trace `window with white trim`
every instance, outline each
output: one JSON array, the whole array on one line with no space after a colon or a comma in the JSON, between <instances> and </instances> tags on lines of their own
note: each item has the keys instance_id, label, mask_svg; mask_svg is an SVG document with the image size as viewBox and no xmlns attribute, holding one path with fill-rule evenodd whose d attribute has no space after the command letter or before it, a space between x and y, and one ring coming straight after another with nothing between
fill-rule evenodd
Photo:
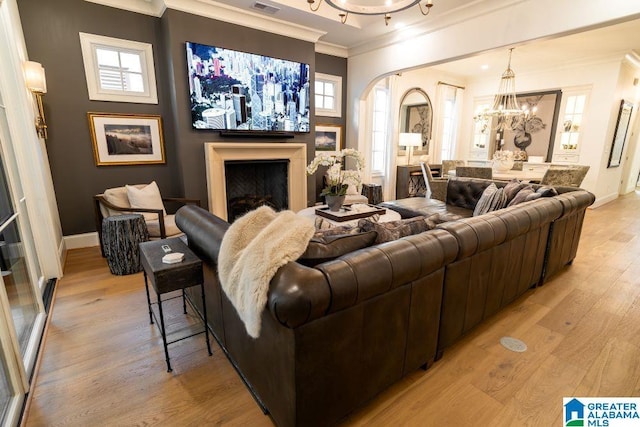
<instances>
[{"instance_id":1,"label":"window with white trim","mask_svg":"<svg viewBox=\"0 0 640 427\"><path fill-rule=\"evenodd\" d=\"M456 151L456 146L458 122L459 117L460 99L457 94L463 91L454 87L442 85L441 94L442 98L441 103L442 107L441 126L441 159L448 160L454 158Z\"/></svg>"},{"instance_id":2,"label":"window with white trim","mask_svg":"<svg viewBox=\"0 0 640 427\"><path fill-rule=\"evenodd\" d=\"M386 87L376 87L374 90L374 98L372 128L371 166L371 173L383 174L385 169L386 149L386 143L388 135L388 122L389 112L388 91Z\"/></svg>"},{"instance_id":3,"label":"window with white trim","mask_svg":"<svg viewBox=\"0 0 640 427\"><path fill-rule=\"evenodd\" d=\"M320 116L341 117L341 111L342 101L341 97L342 87L342 77L320 73L315 73L315 84L314 88L315 100L315 115Z\"/></svg>"},{"instance_id":4,"label":"window with white trim","mask_svg":"<svg viewBox=\"0 0 640 427\"><path fill-rule=\"evenodd\" d=\"M79 32L89 96L93 100L158 104L157 96L152 46L151 44L84 33Z\"/></svg>"}]
</instances>

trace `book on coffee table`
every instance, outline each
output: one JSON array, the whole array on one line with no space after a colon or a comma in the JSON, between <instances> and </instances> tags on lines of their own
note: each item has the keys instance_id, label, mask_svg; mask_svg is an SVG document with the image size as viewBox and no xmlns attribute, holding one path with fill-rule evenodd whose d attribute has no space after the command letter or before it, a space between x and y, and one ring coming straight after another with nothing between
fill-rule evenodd
<instances>
[{"instance_id":1,"label":"book on coffee table","mask_svg":"<svg viewBox=\"0 0 640 427\"><path fill-rule=\"evenodd\" d=\"M344 222L356 219L366 218L377 214L384 215L387 209L372 205L359 204L357 205L345 205L338 211L330 211L328 206L320 207L315 210L316 215L327 218L334 221L340 222Z\"/></svg>"}]
</instances>

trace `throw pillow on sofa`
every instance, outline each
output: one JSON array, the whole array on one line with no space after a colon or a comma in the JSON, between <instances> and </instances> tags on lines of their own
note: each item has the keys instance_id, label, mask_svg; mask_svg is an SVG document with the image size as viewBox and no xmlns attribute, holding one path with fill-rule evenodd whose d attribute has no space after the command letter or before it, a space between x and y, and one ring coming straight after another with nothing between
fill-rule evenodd
<instances>
[{"instance_id":1,"label":"throw pillow on sofa","mask_svg":"<svg viewBox=\"0 0 640 427\"><path fill-rule=\"evenodd\" d=\"M535 194L535 191L531 185L529 185L524 188L520 190L508 204L508 206L512 206L527 201L527 197L532 194Z\"/></svg>"},{"instance_id":2,"label":"throw pillow on sofa","mask_svg":"<svg viewBox=\"0 0 640 427\"><path fill-rule=\"evenodd\" d=\"M547 186L542 186L536 190L536 194L537 193L541 194L541 197L553 197L557 195L559 195L558 194L557 190L553 187Z\"/></svg>"},{"instance_id":3,"label":"throw pillow on sofa","mask_svg":"<svg viewBox=\"0 0 640 427\"><path fill-rule=\"evenodd\" d=\"M473 216L477 216L482 215L490 211L503 208L505 205L506 196L504 192L503 188L498 189L496 185L492 183L484 190L474 209Z\"/></svg>"},{"instance_id":4,"label":"throw pillow on sofa","mask_svg":"<svg viewBox=\"0 0 640 427\"><path fill-rule=\"evenodd\" d=\"M361 219L358 224L359 228L364 231L377 231L377 236L375 243L376 244L397 240L402 237L420 233L426 231L435 227L435 223L424 216L418 216L410 218L394 221L380 223L372 221L368 219Z\"/></svg>"},{"instance_id":5,"label":"throw pillow on sofa","mask_svg":"<svg viewBox=\"0 0 640 427\"><path fill-rule=\"evenodd\" d=\"M507 200L507 204L511 201L520 190L528 186L528 184L521 182L516 179L514 179L508 183L503 187Z\"/></svg>"},{"instance_id":6,"label":"throw pillow on sofa","mask_svg":"<svg viewBox=\"0 0 640 427\"><path fill-rule=\"evenodd\" d=\"M317 231L310 241L305 251L298 260L301 264L312 267L316 265L339 257L350 252L367 247L373 244L377 236L376 231L362 232L356 227L336 227L332 229Z\"/></svg>"}]
</instances>

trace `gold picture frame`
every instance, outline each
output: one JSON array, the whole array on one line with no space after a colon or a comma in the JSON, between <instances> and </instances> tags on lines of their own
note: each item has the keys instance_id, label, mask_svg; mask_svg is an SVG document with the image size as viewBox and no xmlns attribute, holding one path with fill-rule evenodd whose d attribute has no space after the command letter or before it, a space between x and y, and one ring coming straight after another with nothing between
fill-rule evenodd
<instances>
[{"instance_id":1,"label":"gold picture frame","mask_svg":"<svg viewBox=\"0 0 640 427\"><path fill-rule=\"evenodd\" d=\"M88 112L88 118L90 131L93 144L94 158L97 166L121 165L166 164L161 116L156 115Z\"/></svg>"}]
</instances>

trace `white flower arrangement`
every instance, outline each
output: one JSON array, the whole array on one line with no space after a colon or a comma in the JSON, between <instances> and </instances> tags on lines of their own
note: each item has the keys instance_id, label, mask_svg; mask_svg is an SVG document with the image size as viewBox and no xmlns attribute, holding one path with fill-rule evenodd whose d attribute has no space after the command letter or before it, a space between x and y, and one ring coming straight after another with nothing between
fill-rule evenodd
<instances>
[{"instance_id":1,"label":"white flower arrangement","mask_svg":"<svg viewBox=\"0 0 640 427\"><path fill-rule=\"evenodd\" d=\"M512 151L508 150L498 150L494 152L493 156L493 160L514 160L514 154Z\"/></svg>"},{"instance_id":2,"label":"white flower arrangement","mask_svg":"<svg viewBox=\"0 0 640 427\"><path fill-rule=\"evenodd\" d=\"M336 196L341 196L346 194L349 185L359 186L362 183L360 171L364 166L364 157L358 150L346 148L335 154L330 154L322 152L318 152L315 157L307 167L307 174L311 175L315 173L319 166L329 166L327 173L327 187L322 190L321 196L329 195ZM346 157L352 158L356 161L355 170L343 170L342 165Z\"/></svg>"}]
</instances>

